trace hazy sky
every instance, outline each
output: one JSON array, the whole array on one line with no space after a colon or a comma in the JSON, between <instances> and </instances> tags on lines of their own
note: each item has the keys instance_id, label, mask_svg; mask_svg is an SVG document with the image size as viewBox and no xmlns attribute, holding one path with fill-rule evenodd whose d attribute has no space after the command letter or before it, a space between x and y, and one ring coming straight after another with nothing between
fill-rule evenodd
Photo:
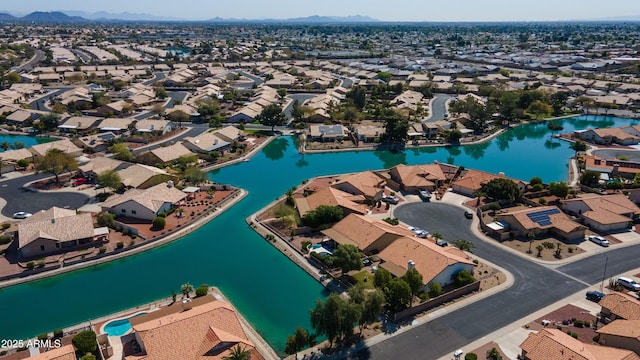
<instances>
[{"instance_id":1,"label":"hazy sky","mask_svg":"<svg viewBox=\"0 0 640 360\"><path fill-rule=\"evenodd\" d=\"M0 4L0 10L24 14L36 11L77 10L90 12L105 11L114 13L127 12L176 17L190 20L207 19L215 17L256 19L267 18L275 18L279 19L315 15L345 16L350 15L366 15L377 19L389 21L521 21L590 19L605 18L619 16L640 16L640 0L539 0L533 1L511 0L373 0L224 0L109 0L105 1L89 0L3 0Z\"/></svg>"}]
</instances>

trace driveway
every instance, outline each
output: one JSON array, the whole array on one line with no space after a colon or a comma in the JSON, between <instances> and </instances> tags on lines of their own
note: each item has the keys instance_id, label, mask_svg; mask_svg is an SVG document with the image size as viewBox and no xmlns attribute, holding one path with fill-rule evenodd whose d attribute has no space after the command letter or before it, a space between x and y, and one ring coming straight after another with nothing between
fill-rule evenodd
<instances>
[{"instance_id":1,"label":"driveway","mask_svg":"<svg viewBox=\"0 0 640 360\"><path fill-rule=\"evenodd\" d=\"M433 122L443 120L446 112L446 102L454 97L444 94L435 94L431 107L431 112L430 117L425 121L429 122Z\"/></svg>"},{"instance_id":2,"label":"driveway","mask_svg":"<svg viewBox=\"0 0 640 360\"><path fill-rule=\"evenodd\" d=\"M471 221L465 218L463 209L452 205L436 202L427 203L411 203L398 207L393 214L403 222L442 234L446 240L465 239L471 241L475 246L473 253L479 257L502 267L514 276L514 284L507 289L457 310L443 315L432 321L415 327L405 332L350 356L349 359L388 359L392 357L406 359L435 359L450 353L492 332L515 322L533 312L583 289L588 285L554 270L521 258L502 248L495 243L478 238L470 228ZM592 280L583 270L574 268L568 265L567 269L574 275L582 275L584 280ZM596 259L593 266L586 271L593 273L593 267L601 269L600 261Z\"/></svg>"},{"instance_id":3,"label":"driveway","mask_svg":"<svg viewBox=\"0 0 640 360\"><path fill-rule=\"evenodd\" d=\"M50 208L54 206L75 209L80 207L86 203L90 198L86 195L75 191L71 189L69 192L38 192L36 193L25 190L22 187L25 183L44 178L49 177L49 174L39 174L35 175L30 175L0 182L0 197L8 203L1 211L2 215L10 218L15 212L22 211L33 213Z\"/></svg>"}]
</instances>

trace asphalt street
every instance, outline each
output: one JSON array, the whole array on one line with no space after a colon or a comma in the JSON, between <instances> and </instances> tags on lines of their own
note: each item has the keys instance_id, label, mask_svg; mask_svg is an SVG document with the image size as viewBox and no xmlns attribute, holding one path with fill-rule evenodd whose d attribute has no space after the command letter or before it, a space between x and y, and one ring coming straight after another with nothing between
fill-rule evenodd
<instances>
[{"instance_id":1,"label":"asphalt street","mask_svg":"<svg viewBox=\"0 0 640 360\"><path fill-rule=\"evenodd\" d=\"M432 103L430 117L425 121L429 122L433 122L443 120L446 112L446 101L454 97L443 94L435 94L434 99Z\"/></svg>"},{"instance_id":2,"label":"asphalt street","mask_svg":"<svg viewBox=\"0 0 640 360\"><path fill-rule=\"evenodd\" d=\"M601 149L593 151L593 154L600 157L608 159L618 158L620 156L625 156L631 161L640 161L640 153L638 150L624 149L609 148L607 149Z\"/></svg>"},{"instance_id":3,"label":"asphalt street","mask_svg":"<svg viewBox=\"0 0 640 360\"><path fill-rule=\"evenodd\" d=\"M30 175L0 182L0 198L4 199L7 203L2 210L2 214L7 217L12 217L15 212L22 211L33 213L48 209L54 206L73 209L83 206L90 198L82 193L74 192L73 188L66 192L41 192L35 193L23 189L23 184L39 179L48 177L52 175L41 173L43 174Z\"/></svg>"},{"instance_id":4,"label":"asphalt street","mask_svg":"<svg viewBox=\"0 0 640 360\"><path fill-rule=\"evenodd\" d=\"M45 55L43 51L39 50L36 50L34 55L30 60L23 64L19 66L12 68L11 71L19 73L23 71L29 71L33 69L33 67L43 59Z\"/></svg>"},{"instance_id":5,"label":"asphalt street","mask_svg":"<svg viewBox=\"0 0 640 360\"><path fill-rule=\"evenodd\" d=\"M397 208L394 213L397 218L411 225L442 234L445 240L465 239L471 241L475 246L472 253L500 266L513 275L515 283L507 289L440 317L373 346L362 352L353 355L348 359L388 359L392 357L406 359L434 359L443 356L492 332L517 321L525 316L602 280L604 262L602 253L555 269L524 260L499 246L497 242L493 244L476 237L470 229L471 221L464 217L464 210L448 204L434 203L411 203ZM638 266L637 259L640 252L640 245L618 249L607 253L609 266L607 272L611 274L627 271Z\"/></svg>"}]
</instances>

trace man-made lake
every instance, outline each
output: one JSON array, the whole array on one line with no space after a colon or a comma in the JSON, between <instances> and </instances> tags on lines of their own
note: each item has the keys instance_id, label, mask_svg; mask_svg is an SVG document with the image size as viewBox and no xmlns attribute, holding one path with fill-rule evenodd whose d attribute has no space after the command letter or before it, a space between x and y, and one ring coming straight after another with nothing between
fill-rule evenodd
<instances>
[{"instance_id":1,"label":"man-made lake","mask_svg":"<svg viewBox=\"0 0 640 360\"><path fill-rule=\"evenodd\" d=\"M0 144L4 143L8 143L10 145L15 145L16 143L20 143L24 144L24 149L38 144L54 141L58 139L52 138L31 136L17 135L0 134ZM0 152L4 151L1 147Z\"/></svg>"},{"instance_id":2,"label":"man-made lake","mask_svg":"<svg viewBox=\"0 0 640 360\"><path fill-rule=\"evenodd\" d=\"M566 181L568 174L568 159L573 153L567 142L552 139L546 124L530 124L513 129L484 144L465 147L415 149L397 153L383 152L348 152L299 155L293 138L283 137L277 138L249 161L213 171L210 176L215 182L232 184L247 189L250 193L243 201L198 230L173 243L135 256L71 273L0 290L0 308L5 309L0 327L0 338L10 339L34 336L42 332L68 326L169 296L173 290L179 293L180 285L189 282L196 287L203 283L219 287L233 304L277 351L282 352L286 338L297 326L310 327L308 311L314 304L315 299L326 296L323 287L249 228L244 219L293 187L314 176L388 168L400 163L412 164L429 163L435 160L496 173L503 172L508 176L528 181L531 177L540 176L545 182ZM589 116L561 121L565 132L592 127L607 127L637 124L635 120Z\"/></svg>"}]
</instances>

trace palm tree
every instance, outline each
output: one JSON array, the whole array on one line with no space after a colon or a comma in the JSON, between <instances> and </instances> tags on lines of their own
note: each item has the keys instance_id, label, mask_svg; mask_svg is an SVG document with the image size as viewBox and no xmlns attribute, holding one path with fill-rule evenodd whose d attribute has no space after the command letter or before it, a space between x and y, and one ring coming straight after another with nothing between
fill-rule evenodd
<instances>
[{"instance_id":1,"label":"palm tree","mask_svg":"<svg viewBox=\"0 0 640 360\"><path fill-rule=\"evenodd\" d=\"M7 143L9 142L3 141L5 142L0 143L0 148L2 148L2 150L6 151L11 148L11 144Z\"/></svg>"},{"instance_id":2,"label":"palm tree","mask_svg":"<svg viewBox=\"0 0 640 360\"><path fill-rule=\"evenodd\" d=\"M488 360L502 360L502 356L497 348L493 348L487 351L486 358Z\"/></svg>"},{"instance_id":3,"label":"palm tree","mask_svg":"<svg viewBox=\"0 0 640 360\"><path fill-rule=\"evenodd\" d=\"M440 240L444 237L439 233L433 233L432 236L435 239Z\"/></svg>"},{"instance_id":4,"label":"palm tree","mask_svg":"<svg viewBox=\"0 0 640 360\"><path fill-rule=\"evenodd\" d=\"M223 357L223 360L250 360L251 358L251 352L241 347L239 343L237 346L233 348L230 354L230 355Z\"/></svg>"},{"instance_id":5,"label":"palm tree","mask_svg":"<svg viewBox=\"0 0 640 360\"><path fill-rule=\"evenodd\" d=\"M528 234L527 232L527 236L529 240L529 248L528 253L531 254L532 252L531 248L535 237L535 232L531 231Z\"/></svg>"},{"instance_id":6,"label":"palm tree","mask_svg":"<svg viewBox=\"0 0 640 360\"><path fill-rule=\"evenodd\" d=\"M543 251L544 247L541 245L537 245L536 247L537 253L538 251L537 257L541 257L541 252Z\"/></svg>"},{"instance_id":7,"label":"palm tree","mask_svg":"<svg viewBox=\"0 0 640 360\"><path fill-rule=\"evenodd\" d=\"M188 299L190 296L190 291L191 293L194 289L193 287L190 283L186 283L181 286L181 291L183 295L183 299L186 296Z\"/></svg>"},{"instance_id":8,"label":"palm tree","mask_svg":"<svg viewBox=\"0 0 640 360\"><path fill-rule=\"evenodd\" d=\"M456 247L463 251L467 251L471 253L473 248L475 248L475 245L470 241L462 239L459 239L451 241L451 244Z\"/></svg>"}]
</instances>

